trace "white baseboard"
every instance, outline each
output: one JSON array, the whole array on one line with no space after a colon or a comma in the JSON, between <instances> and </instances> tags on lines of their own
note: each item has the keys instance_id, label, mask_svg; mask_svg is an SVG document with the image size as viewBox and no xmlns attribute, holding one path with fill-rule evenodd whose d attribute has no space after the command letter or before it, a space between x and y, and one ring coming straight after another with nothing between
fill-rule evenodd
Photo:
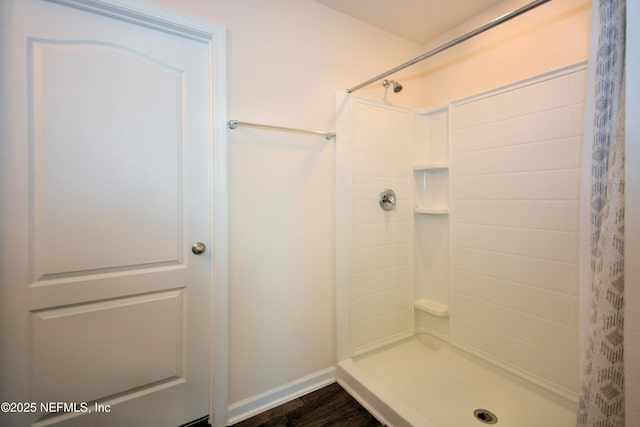
<instances>
[{"instance_id":1,"label":"white baseboard","mask_svg":"<svg viewBox=\"0 0 640 427\"><path fill-rule=\"evenodd\" d=\"M228 425L234 424L287 402L316 390L333 383L336 382L336 367L332 367L309 375L241 401L229 405L228 410Z\"/></svg>"}]
</instances>

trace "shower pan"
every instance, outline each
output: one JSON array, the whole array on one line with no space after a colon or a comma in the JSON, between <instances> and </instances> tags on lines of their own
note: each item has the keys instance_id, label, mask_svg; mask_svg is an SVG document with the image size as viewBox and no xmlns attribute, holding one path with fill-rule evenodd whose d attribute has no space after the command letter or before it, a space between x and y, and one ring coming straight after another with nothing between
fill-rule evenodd
<instances>
[{"instance_id":1,"label":"shower pan","mask_svg":"<svg viewBox=\"0 0 640 427\"><path fill-rule=\"evenodd\" d=\"M417 110L338 93L337 103L336 186L337 375L339 383L384 423L391 426L453 427L488 424L525 427L542 425L571 426L575 421L578 380L578 217L582 126L587 64L581 63L486 92L431 110ZM395 210L380 210L380 189L394 189Z\"/></svg>"}]
</instances>

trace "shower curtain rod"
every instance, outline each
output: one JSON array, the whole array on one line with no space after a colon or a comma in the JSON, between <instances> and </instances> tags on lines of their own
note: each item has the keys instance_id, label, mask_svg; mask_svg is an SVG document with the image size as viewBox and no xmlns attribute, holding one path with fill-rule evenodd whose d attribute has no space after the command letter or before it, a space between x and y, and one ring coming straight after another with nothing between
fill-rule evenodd
<instances>
[{"instance_id":1,"label":"shower curtain rod","mask_svg":"<svg viewBox=\"0 0 640 427\"><path fill-rule=\"evenodd\" d=\"M235 120L229 120L227 124L229 129L235 129L239 126L253 127L260 128L290 132L303 133L308 134L319 135L324 137L324 139L328 141L336 137L336 133L330 132L308 130L293 128L279 126L260 124Z\"/></svg>"},{"instance_id":2,"label":"shower curtain rod","mask_svg":"<svg viewBox=\"0 0 640 427\"><path fill-rule=\"evenodd\" d=\"M347 93L351 93L361 88L377 81L426 59L452 47L477 35L484 32L509 20L527 12L552 0L536 0L524 6L509 13L505 14L482 26L442 45L426 53L370 79L360 84L346 90Z\"/></svg>"}]
</instances>

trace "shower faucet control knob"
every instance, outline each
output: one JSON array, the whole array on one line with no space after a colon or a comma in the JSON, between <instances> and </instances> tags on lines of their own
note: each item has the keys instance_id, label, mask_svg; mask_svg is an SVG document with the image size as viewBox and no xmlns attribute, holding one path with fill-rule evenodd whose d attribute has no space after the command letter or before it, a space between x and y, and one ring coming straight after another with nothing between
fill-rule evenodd
<instances>
[{"instance_id":1,"label":"shower faucet control knob","mask_svg":"<svg viewBox=\"0 0 640 427\"><path fill-rule=\"evenodd\" d=\"M380 207L386 211L396 210L396 195L394 191L390 189L384 189L380 194L378 199Z\"/></svg>"}]
</instances>

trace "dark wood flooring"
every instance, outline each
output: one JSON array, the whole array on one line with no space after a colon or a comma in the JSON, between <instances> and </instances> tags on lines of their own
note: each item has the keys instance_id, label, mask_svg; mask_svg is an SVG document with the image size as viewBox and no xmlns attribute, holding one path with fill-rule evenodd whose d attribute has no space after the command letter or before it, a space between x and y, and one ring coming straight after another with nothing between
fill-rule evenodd
<instances>
[{"instance_id":1,"label":"dark wood flooring","mask_svg":"<svg viewBox=\"0 0 640 427\"><path fill-rule=\"evenodd\" d=\"M321 427L325 426L348 427L374 427L383 426L374 417L344 390L336 382L330 385L233 425L232 427ZM206 418L186 424L181 427L210 427Z\"/></svg>"},{"instance_id":2,"label":"dark wood flooring","mask_svg":"<svg viewBox=\"0 0 640 427\"><path fill-rule=\"evenodd\" d=\"M383 426L343 389L335 383L291 401L241 422L233 425L232 427L291 427L295 426L314 427L330 426L343 427L364 427Z\"/></svg>"}]
</instances>

